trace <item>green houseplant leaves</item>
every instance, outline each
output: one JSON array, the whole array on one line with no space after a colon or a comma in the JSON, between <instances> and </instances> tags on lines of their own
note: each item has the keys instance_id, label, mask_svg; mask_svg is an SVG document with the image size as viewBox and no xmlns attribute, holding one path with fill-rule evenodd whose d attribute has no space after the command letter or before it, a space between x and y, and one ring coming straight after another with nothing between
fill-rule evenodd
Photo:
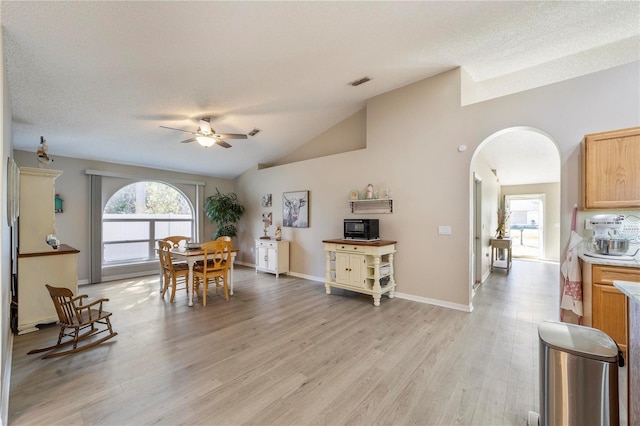
<instances>
[{"instance_id":1,"label":"green houseplant leaves","mask_svg":"<svg viewBox=\"0 0 640 426\"><path fill-rule=\"evenodd\" d=\"M222 194L216 187L216 194L206 198L204 204L204 212L211 222L217 224L217 228L211 239L214 240L221 236L227 236L234 237L237 233L237 229L235 225L245 212L245 207L239 202L236 193Z\"/></svg>"}]
</instances>

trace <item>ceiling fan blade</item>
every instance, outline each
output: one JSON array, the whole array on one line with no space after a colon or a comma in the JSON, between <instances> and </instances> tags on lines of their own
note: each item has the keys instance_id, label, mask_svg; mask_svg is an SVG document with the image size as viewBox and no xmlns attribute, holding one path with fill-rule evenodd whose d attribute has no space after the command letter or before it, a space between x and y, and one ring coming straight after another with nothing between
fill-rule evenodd
<instances>
[{"instance_id":1,"label":"ceiling fan blade","mask_svg":"<svg viewBox=\"0 0 640 426\"><path fill-rule=\"evenodd\" d=\"M196 141L196 138L189 138L191 139L187 139L180 142L181 143L190 143Z\"/></svg>"},{"instance_id":2,"label":"ceiling fan blade","mask_svg":"<svg viewBox=\"0 0 640 426\"><path fill-rule=\"evenodd\" d=\"M167 129L181 131L181 132L185 132L193 134L195 134L196 133L191 131L180 129L164 126L159 126L159 127Z\"/></svg>"},{"instance_id":3,"label":"ceiling fan blade","mask_svg":"<svg viewBox=\"0 0 640 426\"><path fill-rule=\"evenodd\" d=\"M220 146L221 146L225 148L231 148L232 146L226 142L220 139L216 139L215 143Z\"/></svg>"},{"instance_id":4,"label":"ceiling fan blade","mask_svg":"<svg viewBox=\"0 0 640 426\"><path fill-rule=\"evenodd\" d=\"M212 132L211 126L210 123L210 119L209 117L205 117L200 120L200 131L205 134L211 134Z\"/></svg>"},{"instance_id":5,"label":"ceiling fan blade","mask_svg":"<svg viewBox=\"0 0 640 426\"><path fill-rule=\"evenodd\" d=\"M245 134L222 133L217 133L213 135L213 136L217 138L228 139L247 139L247 135Z\"/></svg>"}]
</instances>

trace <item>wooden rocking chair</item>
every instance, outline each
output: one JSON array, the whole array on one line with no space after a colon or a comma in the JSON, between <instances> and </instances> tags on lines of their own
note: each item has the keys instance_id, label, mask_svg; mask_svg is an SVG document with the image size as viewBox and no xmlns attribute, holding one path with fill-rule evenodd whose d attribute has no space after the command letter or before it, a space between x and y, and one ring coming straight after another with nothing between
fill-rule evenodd
<instances>
[{"instance_id":1,"label":"wooden rocking chair","mask_svg":"<svg viewBox=\"0 0 640 426\"><path fill-rule=\"evenodd\" d=\"M58 325L61 327L57 344L49 347L31 350L28 354L33 354L56 350L72 344L72 349L59 352L52 352L46 355L42 359L66 355L88 349L116 336L118 333L113 331L109 318L112 314L102 309L102 304L110 299L102 298L83 305L83 299L89 295L79 295L74 297L72 291L66 288L59 288L46 285L55 306L59 320ZM79 346L78 342L104 332L110 333L101 338ZM65 342L61 341L66 337L71 337ZM80 331L89 329L81 334ZM98 324L104 326L99 328Z\"/></svg>"}]
</instances>

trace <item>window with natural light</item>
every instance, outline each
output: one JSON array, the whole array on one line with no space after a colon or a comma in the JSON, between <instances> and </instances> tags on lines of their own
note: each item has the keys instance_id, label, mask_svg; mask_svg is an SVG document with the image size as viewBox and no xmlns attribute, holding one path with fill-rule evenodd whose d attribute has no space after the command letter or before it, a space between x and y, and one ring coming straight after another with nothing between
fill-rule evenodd
<instances>
[{"instance_id":1,"label":"window with natural light","mask_svg":"<svg viewBox=\"0 0 640 426\"><path fill-rule=\"evenodd\" d=\"M111 266L152 261L157 259L155 248L157 240L172 235L192 236L194 225L193 208L188 198L175 188L164 183L158 182L138 182L124 187L115 193L107 202L103 212L102 223L102 235L103 249L102 262L103 266Z\"/></svg>"}]
</instances>

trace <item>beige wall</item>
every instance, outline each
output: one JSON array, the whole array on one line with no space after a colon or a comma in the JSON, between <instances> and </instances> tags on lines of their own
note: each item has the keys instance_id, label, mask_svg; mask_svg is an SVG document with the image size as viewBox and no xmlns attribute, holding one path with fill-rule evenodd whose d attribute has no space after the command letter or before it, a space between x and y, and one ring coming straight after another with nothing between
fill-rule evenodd
<instances>
[{"instance_id":1,"label":"beige wall","mask_svg":"<svg viewBox=\"0 0 640 426\"><path fill-rule=\"evenodd\" d=\"M535 194L545 194L543 231L544 235L544 251L546 260L555 261L560 261L560 183L549 183L545 184L525 185L501 186L501 193L503 196L512 195Z\"/></svg>"},{"instance_id":2,"label":"beige wall","mask_svg":"<svg viewBox=\"0 0 640 426\"><path fill-rule=\"evenodd\" d=\"M294 273L321 279L325 273L321 239L340 236L342 219L350 216L347 199L351 189L362 189L368 184L393 191L394 214L380 216L382 238L398 240L396 279L400 296L463 309L470 309L470 216L471 159L478 146L491 135L505 128L527 126L545 132L558 143L561 159L560 241L568 239L572 205L579 200L579 144L584 134L638 125L640 115L639 62L532 90L464 107L460 106L460 70L454 70L373 98L367 104L367 149L260 170L250 170L237 179L237 191L250 208L240 245L243 262L253 262L253 239L261 234L259 201L261 193L273 193L274 219L281 222L281 197L284 190L311 190L310 229L284 229L284 237L292 240L291 268ZM438 225L452 225L452 236L442 236L437 234ZM469 149L461 153L456 148L463 143Z\"/></svg>"},{"instance_id":3,"label":"beige wall","mask_svg":"<svg viewBox=\"0 0 640 426\"><path fill-rule=\"evenodd\" d=\"M339 123L319 136L311 140L298 149L273 163L273 165L281 165L299 161L362 149L366 147L366 109L365 108Z\"/></svg>"}]
</instances>

